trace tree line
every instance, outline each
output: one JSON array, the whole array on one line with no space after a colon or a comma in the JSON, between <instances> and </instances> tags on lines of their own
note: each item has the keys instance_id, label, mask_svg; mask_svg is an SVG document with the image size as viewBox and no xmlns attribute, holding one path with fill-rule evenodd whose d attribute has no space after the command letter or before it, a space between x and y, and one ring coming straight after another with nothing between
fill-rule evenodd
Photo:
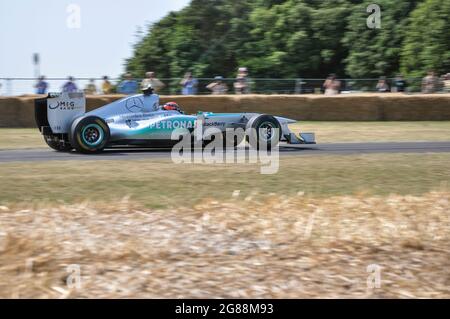
<instances>
[{"instance_id":1,"label":"tree line","mask_svg":"<svg viewBox=\"0 0 450 319\"><path fill-rule=\"evenodd\" d=\"M126 70L139 78L147 71L156 71L160 78L179 78L187 71L192 71L196 77L212 77L219 75L226 77L234 77L239 66L246 66L254 78L323 78L332 72L341 77L368 78L383 76L392 77L399 73L409 77L421 77L430 69L440 74L450 72L450 0L380 0L374 1L346 0L193 0L188 6L177 12L171 12L159 21L148 26L134 46L134 54L125 62ZM367 6L374 2L381 7L381 28L369 29L366 23L368 17Z\"/></svg>"}]
</instances>

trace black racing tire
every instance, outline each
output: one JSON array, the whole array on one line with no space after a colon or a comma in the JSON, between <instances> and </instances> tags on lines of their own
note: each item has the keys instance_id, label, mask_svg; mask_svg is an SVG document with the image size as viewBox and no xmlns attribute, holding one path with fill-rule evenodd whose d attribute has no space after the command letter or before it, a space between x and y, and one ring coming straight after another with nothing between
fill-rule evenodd
<instances>
[{"instance_id":1,"label":"black racing tire","mask_svg":"<svg viewBox=\"0 0 450 319\"><path fill-rule=\"evenodd\" d=\"M44 135L44 140L49 147L59 152L69 152L73 149L71 145L69 143L65 142L61 142L60 139L54 136L48 135Z\"/></svg>"},{"instance_id":2,"label":"black racing tire","mask_svg":"<svg viewBox=\"0 0 450 319\"><path fill-rule=\"evenodd\" d=\"M76 151L87 154L101 153L109 141L110 137L110 131L106 122L102 119L96 116L89 116L77 119L72 123L70 135L70 142Z\"/></svg>"},{"instance_id":3,"label":"black racing tire","mask_svg":"<svg viewBox=\"0 0 450 319\"><path fill-rule=\"evenodd\" d=\"M247 140L252 148L259 150L262 145L266 144L268 150L274 148L278 145L281 138L281 126L277 119L274 116L262 114L251 118L247 124L247 132L246 136Z\"/></svg>"}]
</instances>

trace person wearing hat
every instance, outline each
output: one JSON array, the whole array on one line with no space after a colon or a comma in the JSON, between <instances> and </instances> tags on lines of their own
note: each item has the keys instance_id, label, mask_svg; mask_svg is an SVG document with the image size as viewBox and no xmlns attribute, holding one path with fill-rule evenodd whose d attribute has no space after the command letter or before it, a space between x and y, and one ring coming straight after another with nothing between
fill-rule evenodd
<instances>
[{"instance_id":1,"label":"person wearing hat","mask_svg":"<svg viewBox=\"0 0 450 319\"><path fill-rule=\"evenodd\" d=\"M62 88L62 92L69 93L77 92L78 91L78 87L76 85L74 81L75 81L74 77L70 76L68 77L68 81L64 84Z\"/></svg>"},{"instance_id":2,"label":"person wearing hat","mask_svg":"<svg viewBox=\"0 0 450 319\"><path fill-rule=\"evenodd\" d=\"M214 78L214 82L211 83L206 86L207 89L211 91L213 95L222 95L226 94L228 90L228 86L223 82L223 77L221 76L217 76Z\"/></svg>"},{"instance_id":3,"label":"person wearing hat","mask_svg":"<svg viewBox=\"0 0 450 319\"><path fill-rule=\"evenodd\" d=\"M238 70L238 74L236 78L236 82L234 83L235 93L238 94L248 94L250 90L249 86L248 71L246 67L240 67Z\"/></svg>"},{"instance_id":4,"label":"person wearing hat","mask_svg":"<svg viewBox=\"0 0 450 319\"><path fill-rule=\"evenodd\" d=\"M161 81L155 77L155 72L146 72L145 76L147 77L141 81L141 87L142 89L148 86L149 85L151 85L153 89L157 92L164 87L165 87L165 84Z\"/></svg>"},{"instance_id":5,"label":"person wearing hat","mask_svg":"<svg viewBox=\"0 0 450 319\"><path fill-rule=\"evenodd\" d=\"M335 74L330 74L323 84L324 94L328 96L336 95L340 93L341 83L337 78Z\"/></svg>"},{"instance_id":6,"label":"person wearing hat","mask_svg":"<svg viewBox=\"0 0 450 319\"><path fill-rule=\"evenodd\" d=\"M84 90L85 94L88 95L93 95L97 94L97 88L95 84L95 79L90 79L88 84L86 86Z\"/></svg>"},{"instance_id":7,"label":"person wearing hat","mask_svg":"<svg viewBox=\"0 0 450 319\"><path fill-rule=\"evenodd\" d=\"M102 93L105 94L111 94L113 88L111 82L109 80L108 76L103 76L103 82L101 87L102 89Z\"/></svg>"},{"instance_id":8,"label":"person wearing hat","mask_svg":"<svg viewBox=\"0 0 450 319\"><path fill-rule=\"evenodd\" d=\"M439 78L438 78L433 70L430 70L427 74L427 76L423 78L422 83L422 93L434 93L437 91L439 82Z\"/></svg>"},{"instance_id":9,"label":"person wearing hat","mask_svg":"<svg viewBox=\"0 0 450 319\"><path fill-rule=\"evenodd\" d=\"M383 93L390 92L390 88L386 80L386 77L382 76L379 80L376 86L377 93L378 92Z\"/></svg>"},{"instance_id":10,"label":"person wearing hat","mask_svg":"<svg viewBox=\"0 0 450 319\"><path fill-rule=\"evenodd\" d=\"M45 76L40 76L37 83L35 85L36 90L36 94L47 94L48 84L45 80Z\"/></svg>"}]
</instances>

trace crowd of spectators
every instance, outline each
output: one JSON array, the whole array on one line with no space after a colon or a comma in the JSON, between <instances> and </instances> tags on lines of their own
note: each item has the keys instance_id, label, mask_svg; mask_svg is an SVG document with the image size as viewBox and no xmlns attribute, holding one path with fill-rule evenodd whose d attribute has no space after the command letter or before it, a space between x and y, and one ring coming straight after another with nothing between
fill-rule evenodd
<instances>
[{"instance_id":1,"label":"crowd of spectators","mask_svg":"<svg viewBox=\"0 0 450 319\"><path fill-rule=\"evenodd\" d=\"M126 73L123 78L117 85L113 85L107 76L104 76L99 90L97 87L94 79L90 79L84 88L84 92L89 95L118 93L128 95L137 93L140 89L144 89L151 85L155 92L160 92L166 87L165 83L157 78L155 72L150 71L145 73L145 77L140 82L130 73ZM450 72L439 77L433 71L429 71L426 76L422 79L421 86L421 93L450 92ZM409 84L400 73L394 79L388 80L385 76L380 77L376 85L373 90L380 93L395 92L407 92ZM247 94L251 93L251 81L248 75L248 70L245 66L237 69L237 74L232 86L235 94ZM194 77L192 72L188 71L179 83L180 89L182 95L194 95L198 94L199 86L199 81ZM321 91L328 96L336 95L342 93L342 83L335 74L330 74L322 84ZM211 92L212 95L221 95L229 93L229 88L223 76L217 75L212 82L205 85L204 89ZM40 76L34 87L37 94L47 94L49 85L44 76ZM80 90L73 76L69 76L61 89L64 92L76 92Z\"/></svg>"},{"instance_id":2,"label":"crowd of spectators","mask_svg":"<svg viewBox=\"0 0 450 319\"><path fill-rule=\"evenodd\" d=\"M121 81L115 86L110 82L108 76L104 76L100 91L98 90L94 79L90 79L88 83L83 90L87 94L91 95L100 94L106 94L117 93L129 95L137 93L140 87L142 89L151 86L156 93L160 91L167 85L157 78L155 72L150 71L145 73L145 78L140 82L134 78L131 73L126 73ZM234 85L234 90L236 94L250 94L250 81L248 77L248 70L244 66L238 69ZM196 95L198 92L199 81L193 75L191 71L185 73L184 77L179 83L182 95ZM224 81L223 76L216 76L213 81L204 87L214 95L223 94L227 94L229 90L228 86ZM34 87L37 94L47 94L49 85L44 76L40 76ZM80 90L76 84L74 77L70 76L61 88L62 92L75 92Z\"/></svg>"},{"instance_id":3,"label":"crowd of spectators","mask_svg":"<svg viewBox=\"0 0 450 319\"><path fill-rule=\"evenodd\" d=\"M440 77L437 77L434 71L429 71L426 76L422 79L421 86L421 92L427 94L440 92L449 93L450 91L450 73L445 74ZM408 83L400 73L391 81L391 85L385 76L380 77L375 87L375 91L380 93L397 92L402 93L407 91L408 87ZM335 74L330 74L323 84L322 86L322 90L325 95L335 95L341 93L341 81L337 80Z\"/></svg>"}]
</instances>

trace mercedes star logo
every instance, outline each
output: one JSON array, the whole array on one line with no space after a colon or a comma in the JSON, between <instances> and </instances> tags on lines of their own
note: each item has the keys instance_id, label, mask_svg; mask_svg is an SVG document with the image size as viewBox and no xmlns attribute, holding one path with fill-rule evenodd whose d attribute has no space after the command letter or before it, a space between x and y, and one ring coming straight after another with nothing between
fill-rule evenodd
<instances>
[{"instance_id":1,"label":"mercedes star logo","mask_svg":"<svg viewBox=\"0 0 450 319\"><path fill-rule=\"evenodd\" d=\"M126 103L126 107L129 111L134 113L139 112L144 108L144 105L142 100L138 98L134 97L130 98L129 98Z\"/></svg>"}]
</instances>

